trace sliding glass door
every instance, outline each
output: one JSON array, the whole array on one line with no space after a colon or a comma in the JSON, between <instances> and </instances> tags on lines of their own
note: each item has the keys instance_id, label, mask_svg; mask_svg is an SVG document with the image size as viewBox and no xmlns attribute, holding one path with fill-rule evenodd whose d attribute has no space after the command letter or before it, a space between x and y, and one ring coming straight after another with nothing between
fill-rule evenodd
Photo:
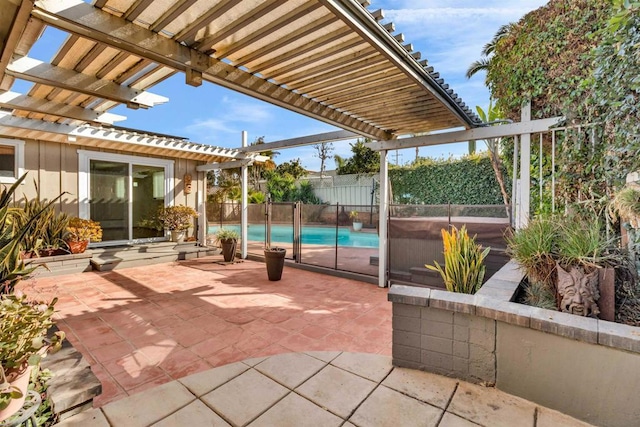
<instances>
[{"instance_id":1,"label":"sliding glass door","mask_svg":"<svg viewBox=\"0 0 640 427\"><path fill-rule=\"evenodd\" d=\"M82 150L79 150L79 190L80 216L100 222L103 229L103 244L115 244L165 240L165 231L157 227L154 218L159 207L170 203L170 184L173 180L173 161Z\"/></svg>"}]
</instances>

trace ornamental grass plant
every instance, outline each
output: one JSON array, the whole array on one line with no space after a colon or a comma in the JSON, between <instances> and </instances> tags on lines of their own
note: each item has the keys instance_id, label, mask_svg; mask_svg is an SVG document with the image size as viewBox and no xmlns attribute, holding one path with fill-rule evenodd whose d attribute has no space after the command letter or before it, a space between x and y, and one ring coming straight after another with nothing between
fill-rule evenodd
<instances>
[{"instance_id":1,"label":"ornamental grass plant","mask_svg":"<svg viewBox=\"0 0 640 427\"><path fill-rule=\"evenodd\" d=\"M550 289L555 289L555 278L554 274L555 266L555 244L558 234L558 222L552 217L547 217L539 216L529 222L528 226L519 230L507 238L507 249L509 256L518 262L522 267L531 281L546 285Z\"/></svg>"},{"instance_id":2,"label":"ornamental grass plant","mask_svg":"<svg viewBox=\"0 0 640 427\"><path fill-rule=\"evenodd\" d=\"M453 225L450 232L442 228L442 232L444 251L444 267L434 260L434 266L426 265L428 269L439 272L443 279L447 290L453 292L473 294L481 287L485 274L486 269L484 261L491 248L482 249L481 245L475 243L475 235L473 238L469 237L465 225L458 231Z\"/></svg>"}]
</instances>

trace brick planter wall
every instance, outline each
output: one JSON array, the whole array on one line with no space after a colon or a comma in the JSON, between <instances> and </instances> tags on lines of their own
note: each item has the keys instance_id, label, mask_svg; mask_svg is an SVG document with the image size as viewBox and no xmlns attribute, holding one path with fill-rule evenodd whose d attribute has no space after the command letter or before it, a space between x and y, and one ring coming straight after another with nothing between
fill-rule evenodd
<instances>
[{"instance_id":1,"label":"brick planter wall","mask_svg":"<svg viewBox=\"0 0 640 427\"><path fill-rule=\"evenodd\" d=\"M640 417L640 381L636 378L640 368L640 328L527 306L511 302L523 277L514 261L510 262L487 281L476 295L458 294L440 290L392 284L388 298L393 304L393 363L397 366L419 369L486 385L494 384L497 388L596 425L607 426L636 426Z\"/></svg>"}]
</instances>

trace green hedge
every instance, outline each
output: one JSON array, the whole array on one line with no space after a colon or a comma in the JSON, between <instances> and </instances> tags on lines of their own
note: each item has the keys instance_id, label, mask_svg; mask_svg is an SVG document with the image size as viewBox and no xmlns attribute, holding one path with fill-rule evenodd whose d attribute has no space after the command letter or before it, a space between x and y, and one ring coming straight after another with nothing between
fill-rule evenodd
<instances>
[{"instance_id":1,"label":"green hedge","mask_svg":"<svg viewBox=\"0 0 640 427\"><path fill-rule=\"evenodd\" d=\"M458 159L436 160L425 162L417 166L409 166L391 169L389 173L392 189L394 203L411 204L457 204L480 205L503 204L503 200L488 156L475 155ZM511 190L511 183L507 182L507 188ZM509 178L505 175L505 180Z\"/></svg>"}]
</instances>

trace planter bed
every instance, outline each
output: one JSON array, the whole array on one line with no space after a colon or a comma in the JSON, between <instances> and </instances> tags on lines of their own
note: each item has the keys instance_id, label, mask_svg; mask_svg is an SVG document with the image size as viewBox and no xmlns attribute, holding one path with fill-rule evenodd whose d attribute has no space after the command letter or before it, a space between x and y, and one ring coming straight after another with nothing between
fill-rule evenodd
<instances>
[{"instance_id":1,"label":"planter bed","mask_svg":"<svg viewBox=\"0 0 640 427\"><path fill-rule=\"evenodd\" d=\"M476 295L460 294L440 290L392 284L388 298L393 304L393 365L428 371L473 382L493 385L502 390L554 409L593 424L605 426L634 426L640 418L640 385L636 374L640 368L640 328L528 306L512 302L523 276L515 262L511 261L486 282Z\"/></svg>"}]
</instances>

